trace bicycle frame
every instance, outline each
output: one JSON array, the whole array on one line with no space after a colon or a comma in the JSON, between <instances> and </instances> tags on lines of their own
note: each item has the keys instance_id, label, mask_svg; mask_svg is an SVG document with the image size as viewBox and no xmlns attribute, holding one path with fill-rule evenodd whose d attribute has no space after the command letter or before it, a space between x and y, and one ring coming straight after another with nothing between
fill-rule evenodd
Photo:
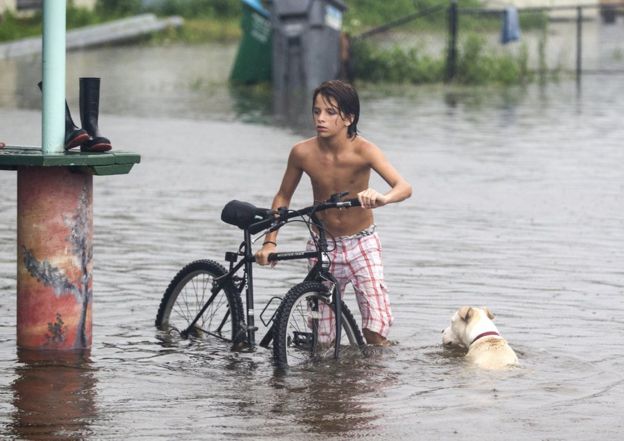
<instances>
[{"instance_id":1,"label":"bicycle frame","mask_svg":"<svg viewBox=\"0 0 624 441\"><path fill-rule=\"evenodd\" d=\"M336 310L336 334L335 357L339 358L341 325L341 295L339 285L334 277L329 271L329 265L325 265L323 257L328 251L326 234L321 220L316 216L316 212L329 208L349 207L360 204L355 200L340 202L339 198L345 194L332 195L330 202L287 213L281 213L277 219L268 224L266 219L244 229L244 239L239 248L238 253L226 252L226 259L230 264L229 271L215 280L215 285L211 289L212 295L189 326L182 333L187 335L195 326L219 291L224 288L225 283L231 282L242 297L242 291L246 288L244 309L246 316L246 325L242 327L246 334L246 341L251 349L256 347L255 334L258 329L255 325L253 269L255 257L252 251L252 240L250 231L257 230L257 226L266 224L276 231L293 218L307 216L316 229L318 236L316 251L281 252L269 254L269 261L295 260L316 258L316 260L303 281L330 281L333 286L331 291ZM263 347L268 347L273 338L274 330L274 323L259 344ZM229 314L229 310L221 325L226 322ZM239 256L243 256L242 260L235 264ZM236 275L244 267L242 276Z\"/></svg>"}]
</instances>

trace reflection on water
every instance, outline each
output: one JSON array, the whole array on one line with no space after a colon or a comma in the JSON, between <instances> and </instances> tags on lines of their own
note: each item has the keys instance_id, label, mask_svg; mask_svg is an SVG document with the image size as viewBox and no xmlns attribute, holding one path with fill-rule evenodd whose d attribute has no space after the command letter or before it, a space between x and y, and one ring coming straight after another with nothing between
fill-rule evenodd
<instances>
[{"instance_id":1,"label":"reflection on water","mask_svg":"<svg viewBox=\"0 0 624 441\"><path fill-rule=\"evenodd\" d=\"M27 361L15 355L15 173L0 172L0 354L0 426L10 439L218 439L507 439L618 439L623 431L624 350L622 344L624 236L623 110L624 83L617 76L584 77L580 95L574 81L505 89L360 85L362 112L359 129L380 147L415 188L411 200L375 212L384 246L385 270L396 320L390 336L398 345L363 357L275 373L268 350L235 354L219 342L166 340L153 326L162 291L185 263L202 258L222 259L225 251L234 251L242 239L241 231L220 222L219 213L227 200L238 199L268 207L281 179L290 146L312 131L273 117L270 90L228 88L225 82L235 48L124 48L72 53L68 58L68 92L71 109L77 105L77 76L102 74L104 102L99 124L116 148L139 152L143 160L129 175L94 178L94 346L90 357L76 362ZM497 326L520 356L520 367L499 373L477 371L464 363L463 354L441 348L441 332L456 309L463 304L488 305L497 316ZM40 139L37 76L31 59L0 62L0 139L9 143L38 144ZM305 264L293 262L256 270L258 308L273 295L283 295L305 273ZM280 248L298 251L305 241L306 232L294 226L280 233ZM302 207L312 198L309 183L304 179L291 204ZM357 311L350 290L346 294L351 311ZM375 179L372 186L386 188L381 180Z\"/></svg>"},{"instance_id":2,"label":"reflection on water","mask_svg":"<svg viewBox=\"0 0 624 441\"><path fill-rule=\"evenodd\" d=\"M363 399L366 395L385 388L388 382L377 372L371 371L370 365L352 362L311 367L305 375L293 375L277 376L272 379L272 386L277 397L271 411L277 414L299 415L302 432L324 435L346 434L375 426L377 417ZM328 381L316 381L316 377L324 378Z\"/></svg>"},{"instance_id":3,"label":"reflection on water","mask_svg":"<svg viewBox=\"0 0 624 441\"><path fill-rule=\"evenodd\" d=\"M15 372L16 378L11 385L14 394L12 418L8 426L9 435L26 440L83 440L93 434L89 424L96 417L96 382L89 354L77 353L60 354L19 351Z\"/></svg>"}]
</instances>

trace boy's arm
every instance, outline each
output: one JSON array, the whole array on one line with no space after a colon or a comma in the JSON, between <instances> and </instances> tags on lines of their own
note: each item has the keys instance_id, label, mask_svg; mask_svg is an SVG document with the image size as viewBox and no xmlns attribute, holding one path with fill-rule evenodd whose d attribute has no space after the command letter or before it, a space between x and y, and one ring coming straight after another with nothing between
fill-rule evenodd
<instances>
[{"instance_id":1,"label":"boy's arm","mask_svg":"<svg viewBox=\"0 0 624 441\"><path fill-rule=\"evenodd\" d=\"M303 171L299 164L300 162L295 146L289 156L286 169L279 189L272 202L272 209L276 210L280 208L289 206L292 197L300 181ZM262 248L255 255L257 264L264 265L268 265L268 255L276 251L277 245L277 239L278 231L273 231L265 236Z\"/></svg>"},{"instance_id":2,"label":"boy's arm","mask_svg":"<svg viewBox=\"0 0 624 441\"><path fill-rule=\"evenodd\" d=\"M377 208L388 204L402 201L410 197L412 193L412 187L399 173L387 159L380 149L371 143L366 149L371 166L371 168L385 180L391 188L389 191L383 194L371 188L366 189L358 194L358 198L364 208Z\"/></svg>"}]
</instances>

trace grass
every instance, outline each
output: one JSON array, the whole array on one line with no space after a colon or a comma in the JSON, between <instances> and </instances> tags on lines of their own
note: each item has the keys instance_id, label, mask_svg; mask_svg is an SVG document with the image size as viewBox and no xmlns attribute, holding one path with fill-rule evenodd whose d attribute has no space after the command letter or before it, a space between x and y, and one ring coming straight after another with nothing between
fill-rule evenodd
<instances>
[{"instance_id":1,"label":"grass","mask_svg":"<svg viewBox=\"0 0 624 441\"><path fill-rule=\"evenodd\" d=\"M360 41L354 47L353 61L356 78L366 81L375 82L409 83L413 84L438 83L445 81L446 77L446 50L438 56L433 56L420 53L417 49L404 50L397 47L390 49L382 49L366 41ZM469 34L458 46L457 73L453 81L462 84L511 84L526 83L534 80L534 75L528 68L528 51L526 46L521 46L516 56L506 53L496 53L487 49L485 39L475 34Z\"/></svg>"},{"instance_id":2,"label":"grass","mask_svg":"<svg viewBox=\"0 0 624 441\"><path fill-rule=\"evenodd\" d=\"M26 38L36 36L41 34L42 30L41 20L40 17L35 17L24 19L15 17L12 13L8 12L2 15L0 25L0 41L9 41L22 38Z\"/></svg>"},{"instance_id":3,"label":"grass","mask_svg":"<svg viewBox=\"0 0 624 441\"><path fill-rule=\"evenodd\" d=\"M156 44L175 42L190 44L218 41L222 42L231 41L236 41L241 38L240 18L235 16L222 17L205 16L186 18L182 26L176 29L172 28L160 33L153 35L147 40ZM10 12L6 12L0 19L0 42L38 36L42 34L42 16L39 12L30 17L17 17ZM67 12L67 30L109 21L122 17L118 15L100 13L82 8L68 7Z\"/></svg>"},{"instance_id":4,"label":"grass","mask_svg":"<svg viewBox=\"0 0 624 441\"><path fill-rule=\"evenodd\" d=\"M242 34L240 27L240 19L235 19L195 18L197 19L185 19L183 26L176 28L170 28L160 33L153 34L148 41L153 44L166 44L173 43L196 44L208 42L231 42L238 41Z\"/></svg>"},{"instance_id":5,"label":"grass","mask_svg":"<svg viewBox=\"0 0 624 441\"><path fill-rule=\"evenodd\" d=\"M9 41L42 35L42 16L41 12L37 12L31 16L21 17L17 17L12 12L8 11L0 16L0 41ZM69 6L67 9L66 21L67 25L67 30L104 22L110 19L99 15L86 9Z\"/></svg>"}]
</instances>

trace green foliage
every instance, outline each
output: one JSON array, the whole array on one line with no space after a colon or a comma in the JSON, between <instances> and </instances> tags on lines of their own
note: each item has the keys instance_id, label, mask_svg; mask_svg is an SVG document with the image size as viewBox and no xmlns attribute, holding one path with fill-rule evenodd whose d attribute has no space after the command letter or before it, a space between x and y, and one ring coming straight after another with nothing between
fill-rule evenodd
<instances>
[{"instance_id":1,"label":"green foliage","mask_svg":"<svg viewBox=\"0 0 624 441\"><path fill-rule=\"evenodd\" d=\"M67 28L71 29L90 25L98 23L102 21L97 14L85 8L81 7L75 7L72 0L72 2L68 2L67 12L66 14Z\"/></svg>"},{"instance_id":2,"label":"green foliage","mask_svg":"<svg viewBox=\"0 0 624 441\"><path fill-rule=\"evenodd\" d=\"M31 16L23 17L17 17L9 11L0 16L0 41L7 41L36 36L41 35L42 31L42 14L40 10ZM75 7L73 1L69 1L67 6L66 17L66 24L68 29L71 29L94 24L104 21L97 13L81 7Z\"/></svg>"},{"instance_id":3,"label":"green foliage","mask_svg":"<svg viewBox=\"0 0 624 441\"><path fill-rule=\"evenodd\" d=\"M484 38L475 34L470 34L464 41L460 50L457 67L457 73L455 81L466 84L475 84L498 83L507 84L520 83L529 80L528 61L528 53L525 45L522 49L517 57L509 54L502 54L498 55L491 52L485 52L485 42Z\"/></svg>"},{"instance_id":4,"label":"green foliage","mask_svg":"<svg viewBox=\"0 0 624 441\"><path fill-rule=\"evenodd\" d=\"M382 49L367 41L358 41L353 46L353 65L356 79L373 82L410 83L414 84L444 82L446 73L446 51L437 57L424 54L415 49L404 50L396 46L390 49ZM490 52L486 52L485 39L472 33L463 42L460 48L457 63L457 72L454 82L466 84L485 84L490 83L513 84L526 82L532 79L528 66L528 51L526 46L521 46L516 56L507 53L497 54Z\"/></svg>"},{"instance_id":5,"label":"green foliage","mask_svg":"<svg viewBox=\"0 0 624 441\"><path fill-rule=\"evenodd\" d=\"M353 45L353 67L357 79L375 82L381 82L410 83L414 84L440 82L443 78L444 70L444 60L440 58L435 58L428 55L419 53L415 48L405 51L397 47L387 50L381 49L372 44L365 41L360 41Z\"/></svg>"},{"instance_id":6,"label":"green foliage","mask_svg":"<svg viewBox=\"0 0 624 441\"><path fill-rule=\"evenodd\" d=\"M436 6L446 6L445 0L347 0L348 8L344 16L343 25L343 30L351 35L355 35L374 28L420 12L423 13ZM430 28L433 26L439 27L441 23L445 22L447 14L445 8L438 11L421 17L413 21L407 23L401 26L401 30ZM465 0L471 2L477 0Z\"/></svg>"},{"instance_id":7,"label":"green foliage","mask_svg":"<svg viewBox=\"0 0 624 441\"><path fill-rule=\"evenodd\" d=\"M417 11L413 0L387 0L383 1L375 0L351 0L347 2L348 8L345 17L348 21L351 19L356 19L364 25L374 26L382 24L406 15L411 14Z\"/></svg>"},{"instance_id":8,"label":"green foliage","mask_svg":"<svg viewBox=\"0 0 624 441\"><path fill-rule=\"evenodd\" d=\"M240 21L233 19L217 20L215 19L206 18L202 19L186 19L183 26L176 28L169 28L162 32L153 34L150 38L150 42L154 44L160 44L174 42L182 42L188 44L199 44L208 41L219 41L223 42L239 40L241 35Z\"/></svg>"},{"instance_id":9,"label":"green foliage","mask_svg":"<svg viewBox=\"0 0 624 441\"><path fill-rule=\"evenodd\" d=\"M241 0L162 0L158 1L153 1L151 6L145 8L160 15L179 15L188 18L204 18L208 17L213 18L227 18L240 17L242 10Z\"/></svg>"},{"instance_id":10,"label":"green foliage","mask_svg":"<svg viewBox=\"0 0 624 441\"><path fill-rule=\"evenodd\" d=\"M540 29L544 30L548 25L548 13L541 11L521 11L519 15L520 27L523 29Z\"/></svg>"},{"instance_id":11,"label":"green foliage","mask_svg":"<svg viewBox=\"0 0 624 441\"><path fill-rule=\"evenodd\" d=\"M121 17L135 15L141 11L141 0L97 0L95 12L106 17Z\"/></svg>"},{"instance_id":12,"label":"green foliage","mask_svg":"<svg viewBox=\"0 0 624 441\"><path fill-rule=\"evenodd\" d=\"M9 11L0 16L0 41L6 41L18 38L25 38L40 35L42 31L42 26L40 16L38 19L34 17L23 19L19 19L13 15L10 11Z\"/></svg>"}]
</instances>

